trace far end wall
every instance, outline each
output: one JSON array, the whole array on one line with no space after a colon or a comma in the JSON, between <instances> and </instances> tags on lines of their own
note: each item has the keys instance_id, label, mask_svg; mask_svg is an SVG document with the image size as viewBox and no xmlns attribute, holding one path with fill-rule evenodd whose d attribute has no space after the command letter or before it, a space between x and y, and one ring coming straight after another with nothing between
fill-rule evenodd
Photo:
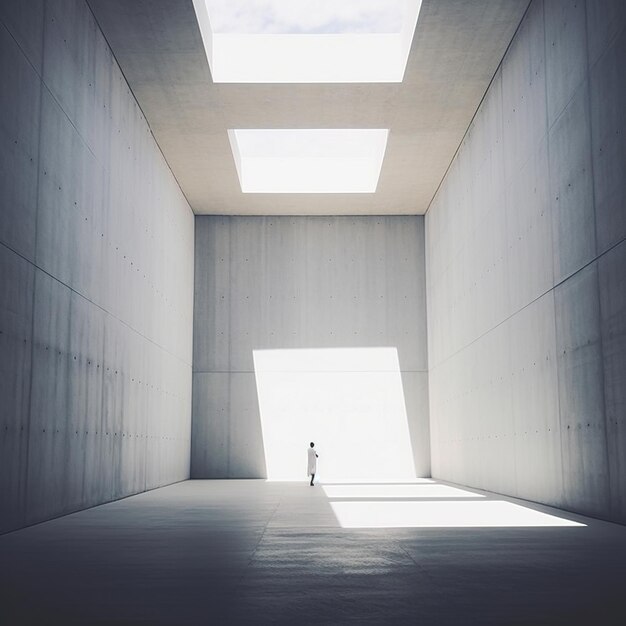
<instances>
[{"instance_id":1,"label":"far end wall","mask_svg":"<svg viewBox=\"0 0 626 626\"><path fill-rule=\"evenodd\" d=\"M194 336L192 478L242 477L266 477L266 466L253 359L253 350L391 347L397 349L416 476L429 476L430 468L428 420L424 246L424 217L229 217L197 216L196 221L196 245ZM302 475L305 480L305 452L303 448ZM367 463L367 450L363 450L363 462Z\"/></svg>"},{"instance_id":2,"label":"far end wall","mask_svg":"<svg viewBox=\"0 0 626 626\"><path fill-rule=\"evenodd\" d=\"M626 523L626 82L623 75L626 56L626 5L620 1L555 2L533 1L427 214L426 219L430 403L433 476Z\"/></svg>"}]
</instances>

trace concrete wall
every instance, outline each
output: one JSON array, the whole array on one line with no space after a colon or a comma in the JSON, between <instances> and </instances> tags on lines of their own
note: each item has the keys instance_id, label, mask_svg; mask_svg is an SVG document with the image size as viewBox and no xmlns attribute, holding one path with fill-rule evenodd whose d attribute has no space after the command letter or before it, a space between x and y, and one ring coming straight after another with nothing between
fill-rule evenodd
<instances>
[{"instance_id":1,"label":"concrete wall","mask_svg":"<svg viewBox=\"0 0 626 626\"><path fill-rule=\"evenodd\" d=\"M426 216L430 403L433 476L622 522L626 521L626 176L626 29L626 4L617 0L533 1Z\"/></svg>"},{"instance_id":2,"label":"concrete wall","mask_svg":"<svg viewBox=\"0 0 626 626\"><path fill-rule=\"evenodd\" d=\"M424 221L422 217L201 217L196 217L192 467L192 477L264 477L266 472L253 360L253 349L382 347L397 347L417 476L430 474L428 422L424 240Z\"/></svg>"},{"instance_id":3,"label":"concrete wall","mask_svg":"<svg viewBox=\"0 0 626 626\"><path fill-rule=\"evenodd\" d=\"M0 219L0 532L189 477L193 272L193 217L88 7L80 0L33 1L0 3Z\"/></svg>"}]
</instances>

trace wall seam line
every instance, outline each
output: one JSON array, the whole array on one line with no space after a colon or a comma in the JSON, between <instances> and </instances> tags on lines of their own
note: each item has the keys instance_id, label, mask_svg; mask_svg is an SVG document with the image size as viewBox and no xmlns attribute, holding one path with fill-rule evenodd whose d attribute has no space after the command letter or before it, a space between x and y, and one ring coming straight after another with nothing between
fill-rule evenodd
<instances>
[{"instance_id":1,"label":"wall seam line","mask_svg":"<svg viewBox=\"0 0 626 626\"><path fill-rule=\"evenodd\" d=\"M66 288L73 293L100 310L111 318L121 323L132 332L174 358L184 365L192 368L192 363L189 363L145 335L120 318L109 311L99 304L84 295L79 291L66 283L35 263L24 255L13 248L5 242L0 240L0 245L7 249L31 265L37 270L44 274Z\"/></svg>"},{"instance_id":2,"label":"wall seam line","mask_svg":"<svg viewBox=\"0 0 626 626\"><path fill-rule=\"evenodd\" d=\"M436 369L487 335L500 326L513 318L518 314L565 283L588 267L625 242L626 242L626 236L621 239L612 245L599 255L587 262L578 269L557 283L534 298L529 302L499 322L494 326L481 334L433 366L431 370Z\"/></svg>"}]
</instances>

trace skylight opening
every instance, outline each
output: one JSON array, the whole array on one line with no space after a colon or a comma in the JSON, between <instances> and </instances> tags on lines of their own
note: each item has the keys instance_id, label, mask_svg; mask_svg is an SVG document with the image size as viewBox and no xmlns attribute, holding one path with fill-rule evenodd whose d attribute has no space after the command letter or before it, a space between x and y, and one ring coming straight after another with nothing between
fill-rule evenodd
<instances>
[{"instance_id":1,"label":"skylight opening","mask_svg":"<svg viewBox=\"0 0 626 626\"><path fill-rule=\"evenodd\" d=\"M374 193L377 187L387 142L388 129L229 129L229 137L242 192L247 193Z\"/></svg>"},{"instance_id":2,"label":"skylight opening","mask_svg":"<svg viewBox=\"0 0 626 626\"><path fill-rule=\"evenodd\" d=\"M213 79L217 83L303 83L402 82L422 0L193 0L198 21Z\"/></svg>"}]
</instances>

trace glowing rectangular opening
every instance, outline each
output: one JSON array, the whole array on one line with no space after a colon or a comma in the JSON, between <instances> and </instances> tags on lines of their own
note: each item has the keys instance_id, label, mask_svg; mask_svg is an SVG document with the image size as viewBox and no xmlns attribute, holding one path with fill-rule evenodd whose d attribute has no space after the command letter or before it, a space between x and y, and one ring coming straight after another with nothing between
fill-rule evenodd
<instances>
[{"instance_id":1,"label":"glowing rectangular opening","mask_svg":"<svg viewBox=\"0 0 626 626\"><path fill-rule=\"evenodd\" d=\"M415 474L403 389L396 348L368 348L255 350L253 355L268 480L307 480L307 449L311 441L315 443L319 455L317 477L322 482L329 480L414 480Z\"/></svg>"},{"instance_id":2,"label":"glowing rectangular opening","mask_svg":"<svg viewBox=\"0 0 626 626\"><path fill-rule=\"evenodd\" d=\"M242 192L247 193L375 193L386 148L388 129L229 129L228 134Z\"/></svg>"},{"instance_id":3,"label":"glowing rectangular opening","mask_svg":"<svg viewBox=\"0 0 626 626\"><path fill-rule=\"evenodd\" d=\"M342 528L390 528L447 527L519 527L586 526L583 524L504 501L409 501L341 501L331 502L332 508Z\"/></svg>"},{"instance_id":4,"label":"glowing rectangular opening","mask_svg":"<svg viewBox=\"0 0 626 626\"><path fill-rule=\"evenodd\" d=\"M217 83L335 83L402 82L422 0L284 0L193 0L195 11L213 79Z\"/></svg>"},{"instance_id":5,"label":"glowing rectangular opening","mask_svg":"<svg viewBox=\"0 0 626 626\"><path fill-rule=\"evenodd\" d=\"M351 498L423 498L427 499L436 498L484 498L483 495L474 493L450 486L432 483L433 484L392 484L388 485L374 484L334 485L324 485L323 488L328 498L346 499Z\"/></svg>"}]
</instances>

